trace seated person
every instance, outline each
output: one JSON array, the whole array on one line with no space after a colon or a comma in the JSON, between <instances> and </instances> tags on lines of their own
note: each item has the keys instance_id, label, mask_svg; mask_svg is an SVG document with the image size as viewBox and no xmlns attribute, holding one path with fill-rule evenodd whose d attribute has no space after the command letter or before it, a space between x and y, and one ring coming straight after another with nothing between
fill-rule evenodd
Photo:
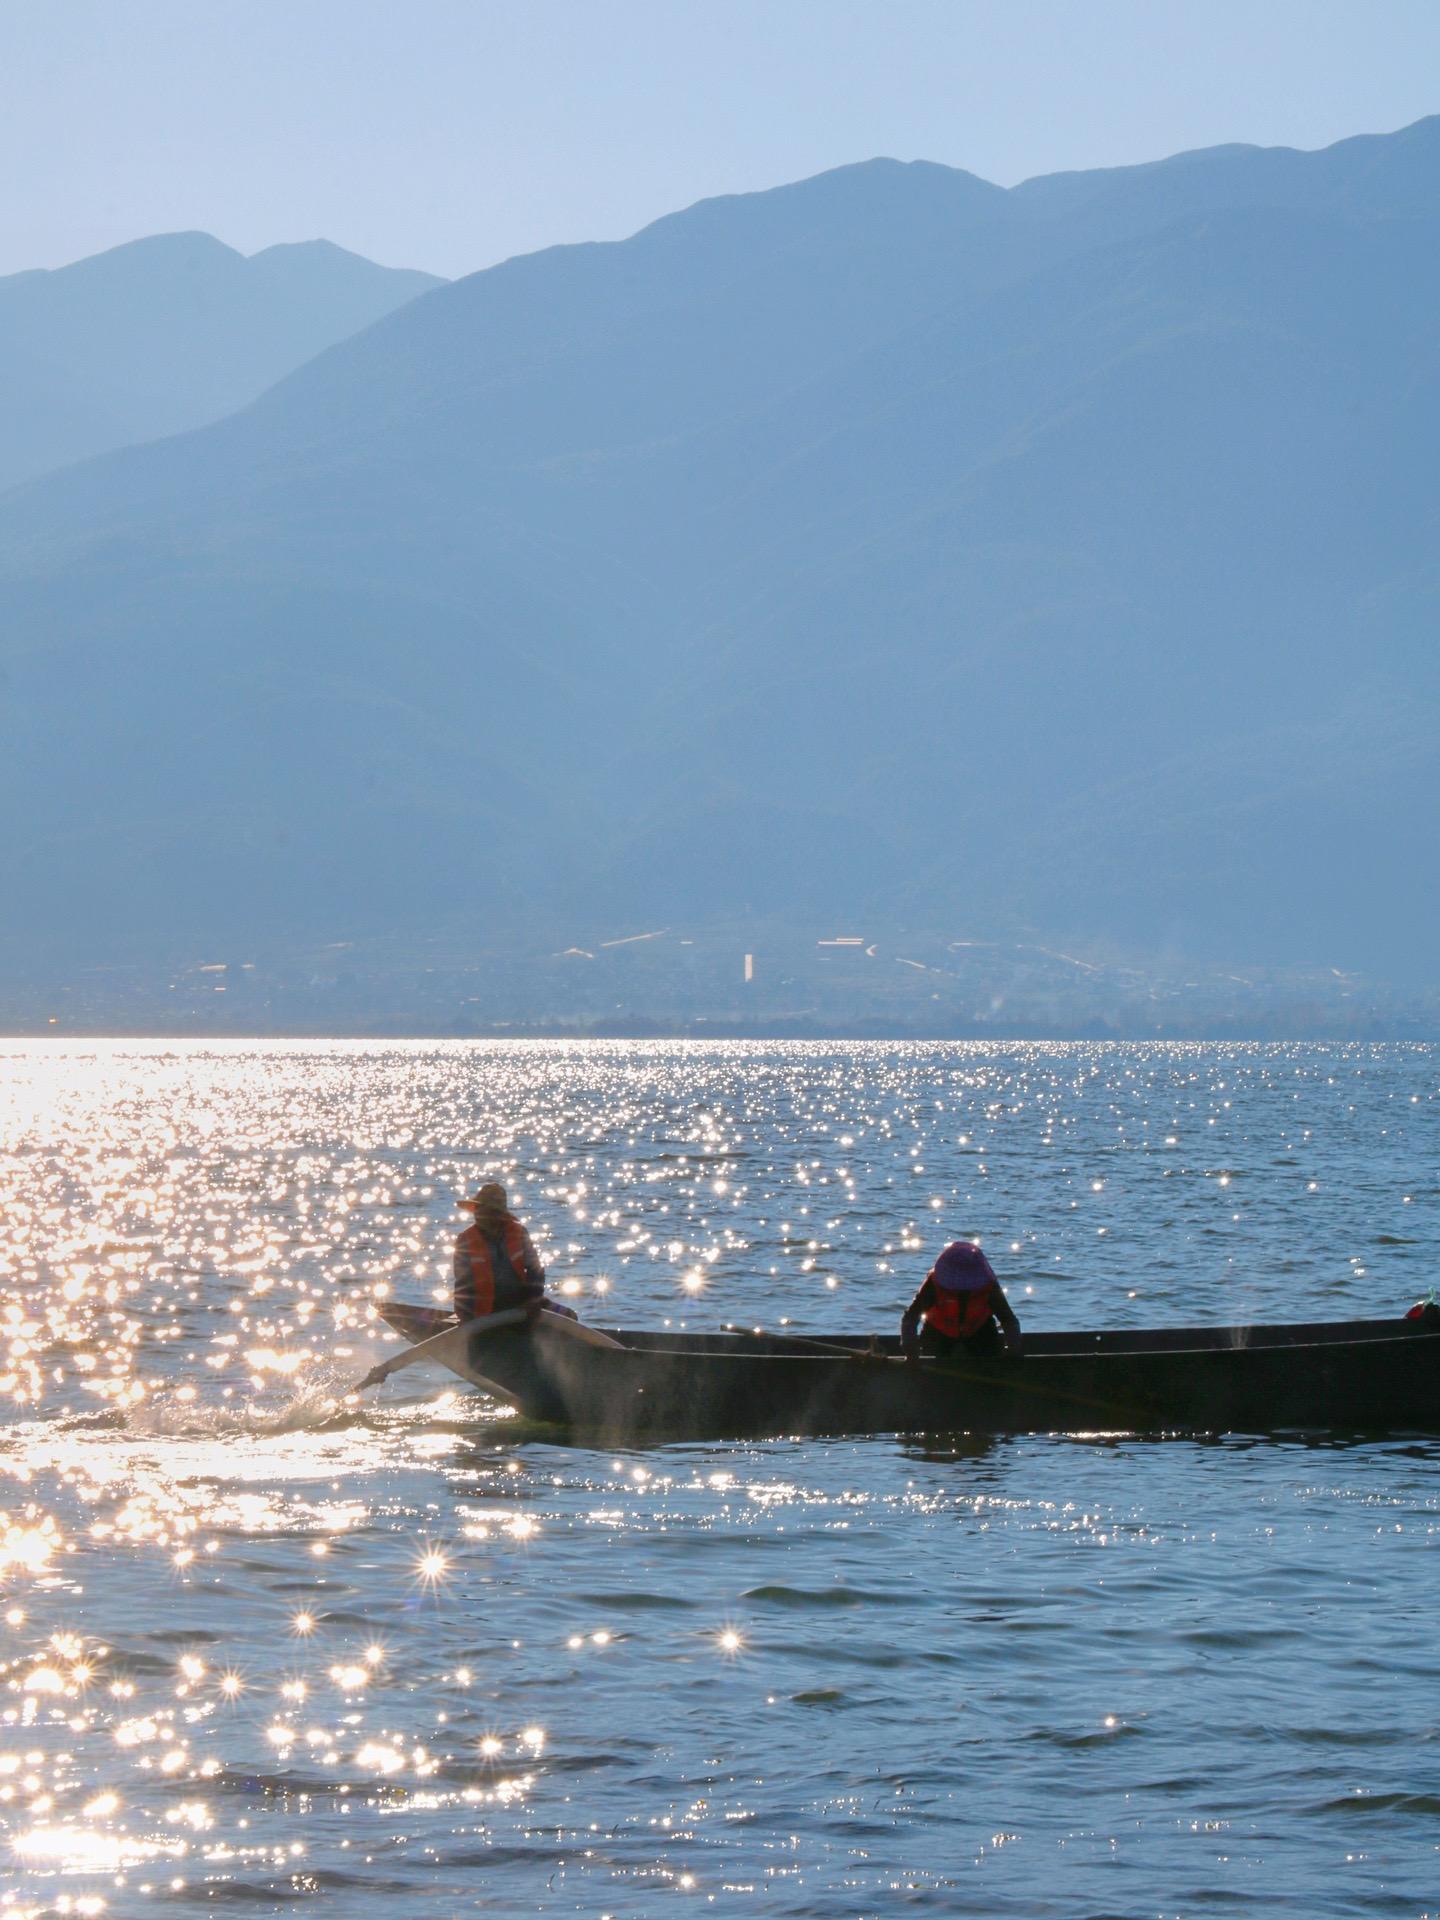
<instances>
[{"instance_id":1,"label":"seated person","mask_svg":"<svg viewBox=\"0 0 1440 1920\"><path fill-rule=\"evenodd\" d=\"M572 1311L545 1297L545 1273L526 1228L508 1209L505 1189L493 1181L457 1204L473 1213L473 1223L456 1238L452 1263L455 1313L463 1321L522 1306L533 1314L544 1310L574 1320Z\"/></svg>"},{"instance_id":2,"label":"seated person","mask_svg":"<svg viewBox=\"0 0 1440 1920\"><path fill-rule=\"evenodd\" d=\"M900 1336L906 1359L918 1360L922 1353L939 1358L979 1357L1004 1352L1018 1358L1023 1351L1020 1326L980 1245L958 1240L945 1247L902 1318ZM916 1334L923 1314L924 1331Z\"/></svg>"}]
</instances>

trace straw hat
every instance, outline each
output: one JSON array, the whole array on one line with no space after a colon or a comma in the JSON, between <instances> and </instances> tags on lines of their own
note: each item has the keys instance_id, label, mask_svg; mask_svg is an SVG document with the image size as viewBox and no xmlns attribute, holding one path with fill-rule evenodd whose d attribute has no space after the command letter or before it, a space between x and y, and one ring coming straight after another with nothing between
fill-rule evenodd
<instances>
[{"instance_id":1,"label":"straw hat","mask_svg":"<svg viewBox=\"0 0 1440 1920\"><path fill-rule=\"evenodd\" d=\"M480 1187L475 1194L457 1201L459 1208L486 1213L504 1213L507 1209L507 1196L504 1188L498 1182L487 1182Z\"/></svg>"}]
</instances>

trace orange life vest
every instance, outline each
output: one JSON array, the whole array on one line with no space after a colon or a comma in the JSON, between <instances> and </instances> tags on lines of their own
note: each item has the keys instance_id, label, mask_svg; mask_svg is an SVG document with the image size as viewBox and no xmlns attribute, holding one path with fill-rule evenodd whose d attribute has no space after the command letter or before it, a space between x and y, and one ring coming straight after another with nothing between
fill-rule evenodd
<instances>
[{"instance_id":1,"label":"orange life vest","mask_svg":"<svg viewBox=\"0 0 1440 1920\"><path fill-rule=\"evenodd\" d=\"M971 1339L994 1317L994 1285L988 1282L975 1289L957 1291L943 1287L931 1275L932 1302L925 1309L924 1319L926 1327L950 1339Z\"/></svg>"},{"instance_id":2,"label":"orange life vest","mask_svg":"<svg viewBox=\"0 0 1440 1920\"><path fill-rule=\"evenodd\" d=\"M479 1318L496 1310L496 1277L488 1241L477 1224L472 1224L457 1237L457 1248L463 1251L468 1261L470 1278L469 1314ZM515 1275L524 1285L526 1277L527 1234L519 1220L507 1213L502 1224L500 1239Z\"/></svg>"}]
</instances>

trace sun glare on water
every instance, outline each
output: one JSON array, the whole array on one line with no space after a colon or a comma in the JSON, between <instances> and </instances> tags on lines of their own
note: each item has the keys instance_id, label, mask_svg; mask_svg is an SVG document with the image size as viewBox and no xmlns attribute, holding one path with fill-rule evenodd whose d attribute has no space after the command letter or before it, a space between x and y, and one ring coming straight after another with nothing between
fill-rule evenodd
<instances>
[{"instance_id":1,"label":"sun glare on water","mask_svg":"<svg viewBox=\"0 0 1440 1920\"><path fill-rule=\"evenodd\" d=\"M1065 1326L1093 1305L1097 1247L1126 1268L1105 1312L1133 1326L1160 1310L1191 1314L1202 1280L1238 1319L1284 1318L1304 1246L1355 1249L1324 1281L1328 1311L1362 1310L1427 1259L1429 1057L1171 1049L905 1048L325 1043L69 1043L9 1043L0 1085L0 1809L12 1838L0 1914L144 1914L166 1904L418 1914L438 1866L508 1912L521 1878L554 1877L553 1905L623 1915L673 1899L795 1906L843 1882L848 1912L951 1897L909 1865L933 1835L928 1789L961 1750L995 1760L1052 1634L1084 1636L1053 1596L1080 1590L1123 1608L1127 1570L1147 1593L1184 1545L1186 1604L1203 1612L1193 1512L1154 1528L1137 1495L1109 1493L1124 1463L1098 1436L1062 1453L885 1442L648 1445L606 1434L602 1453L526 1422L447 1374L397 1374L383 1391L344 1395L396 1345L378 1303L444 1304L458 1196L500 1177L536 1234L554 1289L597 1325L692 1333L761 1325L801 1334L893 1325L942 1237L983 1228L1035 1323ZM1396 1491L1408 1455L1361 1498L1335 1492L1343 1462L1297 1451L1251 1515L1257 1540L1318 1514L1313 1563L1357 1514L1377 1555L1433 1535L1433 1500ZM1112 1663L1099 1699L1044 1701L1028 1743L1076 1779L1107 1764L1183 1772L1133 1673ZM1404 1143L1369 1171L1370 1238L1347 1238L1332 1137L1358 1107L1372 1136ZM1262 1469L1255 1455L1206 1454L1207 1502ZM1034 1841L1006 1829L976 1841L994 1881ZM877 1770L901 1699L906 1762ZM754 1838L795 1781L781 1838ZM1161 1210L1177 1226L1163 1248L1144 1237Z\"/></svg>"}]
</instances>

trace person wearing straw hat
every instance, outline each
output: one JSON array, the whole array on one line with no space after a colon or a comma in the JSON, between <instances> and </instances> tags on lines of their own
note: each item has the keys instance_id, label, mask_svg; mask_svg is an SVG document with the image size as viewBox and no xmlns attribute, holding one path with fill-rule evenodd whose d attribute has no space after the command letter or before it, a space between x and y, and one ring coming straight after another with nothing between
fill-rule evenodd
<instances>
[{"instance_id":1,"label":"person wearing straw hat","mask_svg":"<svg viewBox=\"0 0 1440 1920\"><path fill-rule=\"evenodd\" d=\"M472 1222L456 1239L453 1258L454 1312L463 1321L522 1306L536 1312L553 1304L545 1300L545 1272L526 1227L509 1209L504 1188L498 1182L488 1182L457 1204L473 1214Z\"/></svg>"}]
</instances>

